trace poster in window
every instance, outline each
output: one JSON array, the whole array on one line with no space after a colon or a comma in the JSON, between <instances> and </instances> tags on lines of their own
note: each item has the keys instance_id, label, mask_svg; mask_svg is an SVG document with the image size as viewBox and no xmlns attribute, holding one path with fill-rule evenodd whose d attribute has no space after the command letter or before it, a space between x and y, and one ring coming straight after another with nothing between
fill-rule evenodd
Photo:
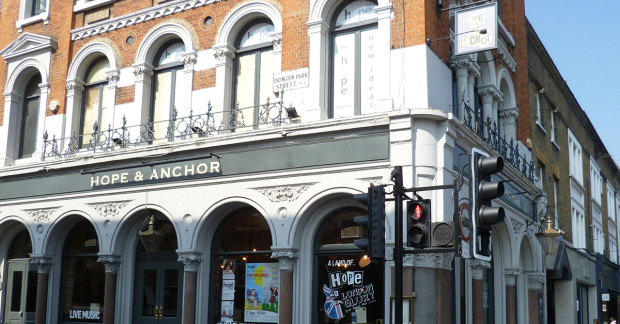
<instances>
[{"instance_id":1,"label":"poster in window","mask_svg":"<svg viewBox=\"0 0 620 324\"><path fill-rule=\"evenodd\" d=\"M222 312L221 317L221 322L226 323L228 323L233 322L234 302L235 301L222 301L221 308Z\"/></svg>"},{"instance_id":2,"label":"poster in window","mask_svg":"<svg viewBox=\"0 0 620 324\"><path fill-rule=\"evenodd\" d=\"M234 301L235 281L236 280L223 280L222 289L222 300L229 300Z\"/></svg>"},{"instance_id":3,"label":"poster in window","mask_svg":"<svg viewBox=\"0 0 620 324\"><path fill-rule=\"evenodd\" d=\"M319 323L374 323L378 320L383 320L383 269L382 262L371 262L368 257L347 255L339 257L335 256L327 256L319 258L319 294Z\"/></svg>"},{"instance_id":4,"label":"poster in window","mask_svg":"<svg viewBox=\"0 0 620 324\"><path fill-rule=\"evenodd\" d=\"M224 259L223 266L223 272L222 279L227 280L234 280L235 278L235 272L236 272L235 268L236 264L236 260L234 259Z\"/></svg>"},{"instance_id":5,"label":"poster in window","mask_svg":"<svg viewBox=\"0 0 620 324\"><path fill-rule=\"evenodd\" d=\"M278 323L279 287L279 263L246 263L245 293L245 303L244 322Z\"/></svg>"}]
</instances>

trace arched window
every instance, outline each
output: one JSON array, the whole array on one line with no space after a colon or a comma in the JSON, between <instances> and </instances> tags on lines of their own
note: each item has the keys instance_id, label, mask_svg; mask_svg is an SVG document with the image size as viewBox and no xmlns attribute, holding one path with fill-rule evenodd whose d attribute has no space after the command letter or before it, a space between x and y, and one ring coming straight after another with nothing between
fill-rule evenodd
<instances>
[{"instance_id":1,"label":"arched window","mask_svg":"<svg viewBox=\"0 0 620 324\"><path fill-rule=\"evenodd\" d=\"M31 78L27 85L24 97L24 103L21 118L21 125L18 158L29 158L36 150L36 142L38 117L40 106L40 100L41 92L39 85L41 82L41 75L38 73Z\"/></svg>"},{"instance_id":2,"label":"arched window","mask_svg":"<svg viewBox=\"0 0 620 324\"><path fill-rule=\"evenodd\" d=\"M339 8L332 21L331 44L331 92L331 108L329 112L329 117L334 118L365 114L373 112L376 104L375 93L376 93L375 78L377 63L376 55L377 17L375 10L377 3L369 1L354 1L346 3Z\"/></svg>"},{"instance_id":3,"label":"arched window","mask_svg":"<svg viewBox=\"0 0 620 324\"><path fill-rule=\"evenodd\" d=\"M105 276L104 265L98 262L99 242L96 231L88 220L81 220L70 232L65 242L63 253L62 288L60 318L60 322L70 323L75 322L86 322L103 323L103 317Z\"/></svg>"},{"instance_id":4,"label":"arched window","mask_svg":"<svg viewBox=\"0 0 620 324\"><path fill-rule=\"evenodd\" d=\"M95 122L98 126L98 130L103 131L107 130L111 122L107 117L107 111L108 103L107 101L108 83L105 72L110 68L109 62L106 57L101 57L92 62L86 72L85 87L82 103L82 109L80 123L81 142L81 146L88 145L92 138Z\"/></svg>"},{"instance_id":5,"label":"arched window","mask_svg":"<svg viewBox=\"0 0 620 324\"><path fill-rule=\"evenodd\" d=\"M279 263L270 257L271 253L272 237L268 224L261 214L253 208L247 207L231 213L218 229L212 245L212 264L210 317L208 323L213 324L220 322L278 323L279 287Z\"/></svg>"},{"instance_id":6,"label":"arched window","mask_svg":"<svg viewBox=\"0 0 620 324\"><path fill-rule=\"evenodd\" d=\"M313 323L376 323L380 322L387 323L384 310L384 262L372 260L361 250L353 244L353 240L367 238L367 230L362 228L353 221L353 217L366 215L366 211L354 207L337 211L323 222L315 239L314 250L314 298Z\"/></svg>"},{"instance_id":7,"label":"arched window","mask_svg":"<svg viewBox=\"0 0 620 324\"><path fill-rule=\"evenodd\" d=\"M235 78L234 82L233 103L238 106L241 110L237 115L236 126L240 127L254 125L258 125L259 121L259 105L264 104L269 100L273 102L273 46L271 42L271 35L275 30L273 24L269 21L265 19L258 19L247 25L237 37L235 44L237 53L234 66L234 72ZM245 129L250 130L254 128L249 127Z\"/></svg>"},{"instance_id":8,"label":"arched window","mask_svg":"<svg viewBox=\"0 0 620 324\"><path fill-rule=\"evenodd\" d=\"M186 50L184 43L179 39L174 39L165 43L156 54L154 62L155 72L153 77L152 88L153 98L151 108L149 114L149 118L153 123L154 140L155 139L168 141L166 137L169 125L168 121L172 119L175 109L179 110L183 99L180 95L184 87L183 66L181 56Z\"/></svg>"}]
</instances>

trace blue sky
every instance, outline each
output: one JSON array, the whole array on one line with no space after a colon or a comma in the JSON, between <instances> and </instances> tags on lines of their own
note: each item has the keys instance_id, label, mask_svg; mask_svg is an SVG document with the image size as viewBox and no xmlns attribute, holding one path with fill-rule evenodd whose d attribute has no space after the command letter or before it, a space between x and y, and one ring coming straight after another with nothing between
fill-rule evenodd
<instances>
[{"instance_id":1,"label":"blue sky","mask_svg":"<svg viewBox=\"0 0 620 324\"><path fill-rule=\"evenodd\" d=\"M585 111L611 155L620 165L620 29L620 1L616 0L589 1L577 0L555 1L543 0L525 0L526 15L581 107ZM591 153L593 148L584 148Z\"/></svg>"}]
</instances>

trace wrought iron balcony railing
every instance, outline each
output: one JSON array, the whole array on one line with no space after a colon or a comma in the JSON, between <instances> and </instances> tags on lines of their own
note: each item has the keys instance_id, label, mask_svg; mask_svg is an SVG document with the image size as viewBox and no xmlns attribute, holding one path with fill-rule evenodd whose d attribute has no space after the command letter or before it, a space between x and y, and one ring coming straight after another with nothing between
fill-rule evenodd
<instances>
[{"instance_id":1,"label":"wrought iron balcony railing","mask_svg":"<svg viewBox=\"0 0 620 324\"><path fill-rule=\"evenodd\" d=\"M93 125L93 133L79 134L74 133L71 137L57 139L54 134L50 140L47 130L43 136L42 159L49 158L60 158L83 152L105 152L117 148L123 148L177 141L192 138L208 137L252 130L289 124L290 120L281 101L270 103L268 99L265 104L243 108L236 107L229 110L214 113L210 101L208 104L207 113L196 115L191 111L188 117L177 117L178 111L174 107L171 120L151 121L148 118L146 123L133 126L127 126L127 118L123 116L122 128L113 128L109 124L107 129L101 129L96 121Z\"/></svg>"},{"instance_id":2,"label":"wrought iron balcony railing","mask_svg":"<svg viewBox=\"0 0 620 324\"><path fill-rule=\"evenodd\" d=\"M497 152L509 163L523 174L529 180L534 182L534 163L530 159L529 163L526 154L522 155L519 151L519 145L511 138L509 143L504 136L500 136L497 123L489 118L485 121L480 114L479 110L477 114L467 103L464 103L464 124L474 132Z\"/></svg>"}]
</instances>

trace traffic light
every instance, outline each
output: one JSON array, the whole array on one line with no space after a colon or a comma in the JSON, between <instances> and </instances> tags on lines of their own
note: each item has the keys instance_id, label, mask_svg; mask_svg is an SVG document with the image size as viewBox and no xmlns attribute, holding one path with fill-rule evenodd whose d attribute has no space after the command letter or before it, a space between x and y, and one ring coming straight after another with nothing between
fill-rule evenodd
<instances>
[{"instance_id":1,"label":"traffic light","mask_svg":"<svg viewBox=\"0 0 620 324\"><path fill-rule=\"evenodd\" d=\"M491 235L492 225L503 222L505 217L505 210L501 207L492 207L492 200L500 197L504 195L504 186L502 182L496 182L492 181L491 176L502 171L504 165L504 161L502 157L491 157L486 153L474 148L472 151L472 195L471 200L473 213L472 222L472 236L473 254L475 258L490 261L491 259Z\"/></svg>"},{"instance_id":2,"label":"traffic light","mask_svg":"<svg viewBox=\"0 0 620 324\"><path fill-rule=\"evenodd\" d=\"M385 191L384 187L371 185L367 194L362 194L354 195L354 198L368 207L368 216L360 216L353 219L355 223L368 229L368 234L366 239L359 239L354 241L355 245L367 252L369 257L374 258L379 258L383 259L385 256Z\"/></svg>"},{"instance_id":3,"label":"traffic light","mask_svg":"<svg viewBox=\"0 0 620 324\"><path fill-rule=\"evenodd\" d=\"M407 204L407 246L417 248L425 248L430 246L431 224L431 200L418 200L416 201L409 201Z\"/></svg>"}]
</instances>

